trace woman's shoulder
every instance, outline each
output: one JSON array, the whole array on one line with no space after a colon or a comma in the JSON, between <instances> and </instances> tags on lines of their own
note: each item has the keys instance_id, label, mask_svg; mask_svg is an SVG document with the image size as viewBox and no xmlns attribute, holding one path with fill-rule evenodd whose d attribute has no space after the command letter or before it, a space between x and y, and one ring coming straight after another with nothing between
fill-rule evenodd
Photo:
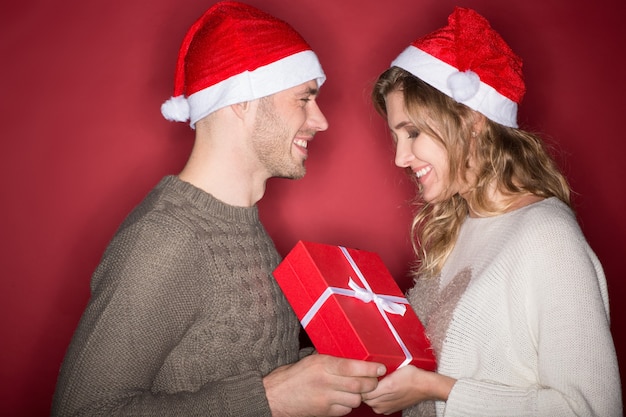
<instances>
[{"instance_id":1,"label":"woman's shoulder","mask_svg":"<svg viewBox=\"0 0 626 417\"><path fill-rule=\"evenodd\" d=\"M532 228L539 230L566 233L573 233L577 234L581 233L580 228L575 213L566 203L555 197L551 197L534 203L513 212L513 220L520 225L522 230L528 230Z\"/></svg>"},{"instance_id":2,"label":"woman's shoulder","mask_svg":"<svg viewBox=\"0 0 626 417\"><path fill-rule=\"evenodd\" d=\"M549 255L552 263L557 262L557 258L564 260L568 259L575 264L575 259L582 262L586 262L590 260L592 264L598 264L597 258L589 244L579 224L575 214L569 205L554 197L540 201L521 210L516 221L516 225L513 231L516 241L532 253L535 258ZM563 255L555 257L556 253Z\"/></svg>"}]
</instances>

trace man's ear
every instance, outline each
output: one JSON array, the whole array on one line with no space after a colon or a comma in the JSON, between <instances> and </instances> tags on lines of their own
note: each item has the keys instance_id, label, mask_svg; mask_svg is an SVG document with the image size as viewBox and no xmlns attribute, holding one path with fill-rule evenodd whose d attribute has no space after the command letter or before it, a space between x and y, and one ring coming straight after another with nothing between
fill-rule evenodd
<instances>
[{"instance_id":1,"label":"man's ear","mask_svg":"<svg viewBox=\"0 0 626 417\"><path fill-rule=\"evenodd\" d=\"M236 103L229 106L235 115L242 120L246 118L252 107L251 102L249 101L243 101L245 102Z\"/></svg>"}]
</instances>

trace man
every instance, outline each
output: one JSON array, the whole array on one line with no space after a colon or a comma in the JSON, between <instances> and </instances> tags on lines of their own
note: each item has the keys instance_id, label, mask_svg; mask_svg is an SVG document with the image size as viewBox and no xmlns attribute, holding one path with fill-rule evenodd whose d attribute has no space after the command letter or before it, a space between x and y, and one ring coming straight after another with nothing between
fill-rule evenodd
<instances>
[{"instance_id":1,"label":"man","mask_svg":"<svg viewBox=\"0 0 626 417\"><path fill-rule=\"evenodd\" d=\"M315 100L325 77L314 52L289 25L249 6L234 2L221 2L209 9L189 30L181 48L176 71L174 96L161 107L168 120L189 121L197 136L187 164L178 176L166 176L121 225L92 278L92 295L67 352L58 381L52 411L52 415L99 414L142 415L276 416L345 415L361 403L361 393L373 390L385 369L379 364L298 352L299 323L270 273L281 259L259 220L256 204L264 194L266 180L272 177L302 178L308 145L316 133L327 129L327 122Z\"/></svg>"}]
</instances>

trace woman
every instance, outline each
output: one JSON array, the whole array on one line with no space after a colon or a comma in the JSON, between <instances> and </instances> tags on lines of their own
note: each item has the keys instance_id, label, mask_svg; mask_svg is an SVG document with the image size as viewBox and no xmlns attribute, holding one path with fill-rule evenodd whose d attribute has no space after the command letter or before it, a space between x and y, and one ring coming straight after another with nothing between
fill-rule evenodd
<instances>
[{"instance_id":1,"label":"woman","mask_svg":"<svg viewBox=\"0 0 626 417\"><path fill-rule=\"evenodd\" d=\"M520 60L483 17L470 9L456 8L449 18L447 26L421 38L406 49L379 78L372 93L375 107L387 120L396 145L396 165L409 171L418 184L421 204L411 227L420 264L415 273L415 284L407 296L424 323L439 363L436 374L407 365L383 379L376 390L362 397L379 414L404 410L404 416L432 415L445 416L622 416L619 372L610 328L607 287L602 267L583 236L570 205L569 186L537 136L517 128L517 107L525 91Z\"/></svg>"}]
</instances>

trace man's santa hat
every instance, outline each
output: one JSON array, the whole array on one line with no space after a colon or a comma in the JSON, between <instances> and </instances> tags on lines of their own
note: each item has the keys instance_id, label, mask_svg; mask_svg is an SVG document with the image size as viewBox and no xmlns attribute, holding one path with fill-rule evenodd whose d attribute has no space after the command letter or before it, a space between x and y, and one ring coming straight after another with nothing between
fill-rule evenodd
<instances>
[{"instance_id":1,"label":"man's santa hat","mask_svg":"<svg viewBox=\"0 0 626 417\"><path fill-rule=\"evenodd\" d=\"M180 48L175 74L174 95L161 106L162 115L168 120L184 122L189 120L192 129L198 120L217 110L226 106L267 96L315 79L319 88L326 78L316 55L304 39L287 23L248 5L233 1L224 1L216 4L204 13L189 29Z\"/></svg>"},{"instance_id":2,"label":"man's santa hat","mask_svg":"<svg viewBox=\"0 0 626 417\"><path fill-rule=\"evenodd\" d=\"M449 96L486 116L493 121L509 127L517 127L517 108L525 92L525 87L522 72L522 60L515 54L498 33L493 30L486 19L471 9L456 7L448 19L448 25L416 40L390 64L404 69Z\"/></svg>"}]
</instances>

